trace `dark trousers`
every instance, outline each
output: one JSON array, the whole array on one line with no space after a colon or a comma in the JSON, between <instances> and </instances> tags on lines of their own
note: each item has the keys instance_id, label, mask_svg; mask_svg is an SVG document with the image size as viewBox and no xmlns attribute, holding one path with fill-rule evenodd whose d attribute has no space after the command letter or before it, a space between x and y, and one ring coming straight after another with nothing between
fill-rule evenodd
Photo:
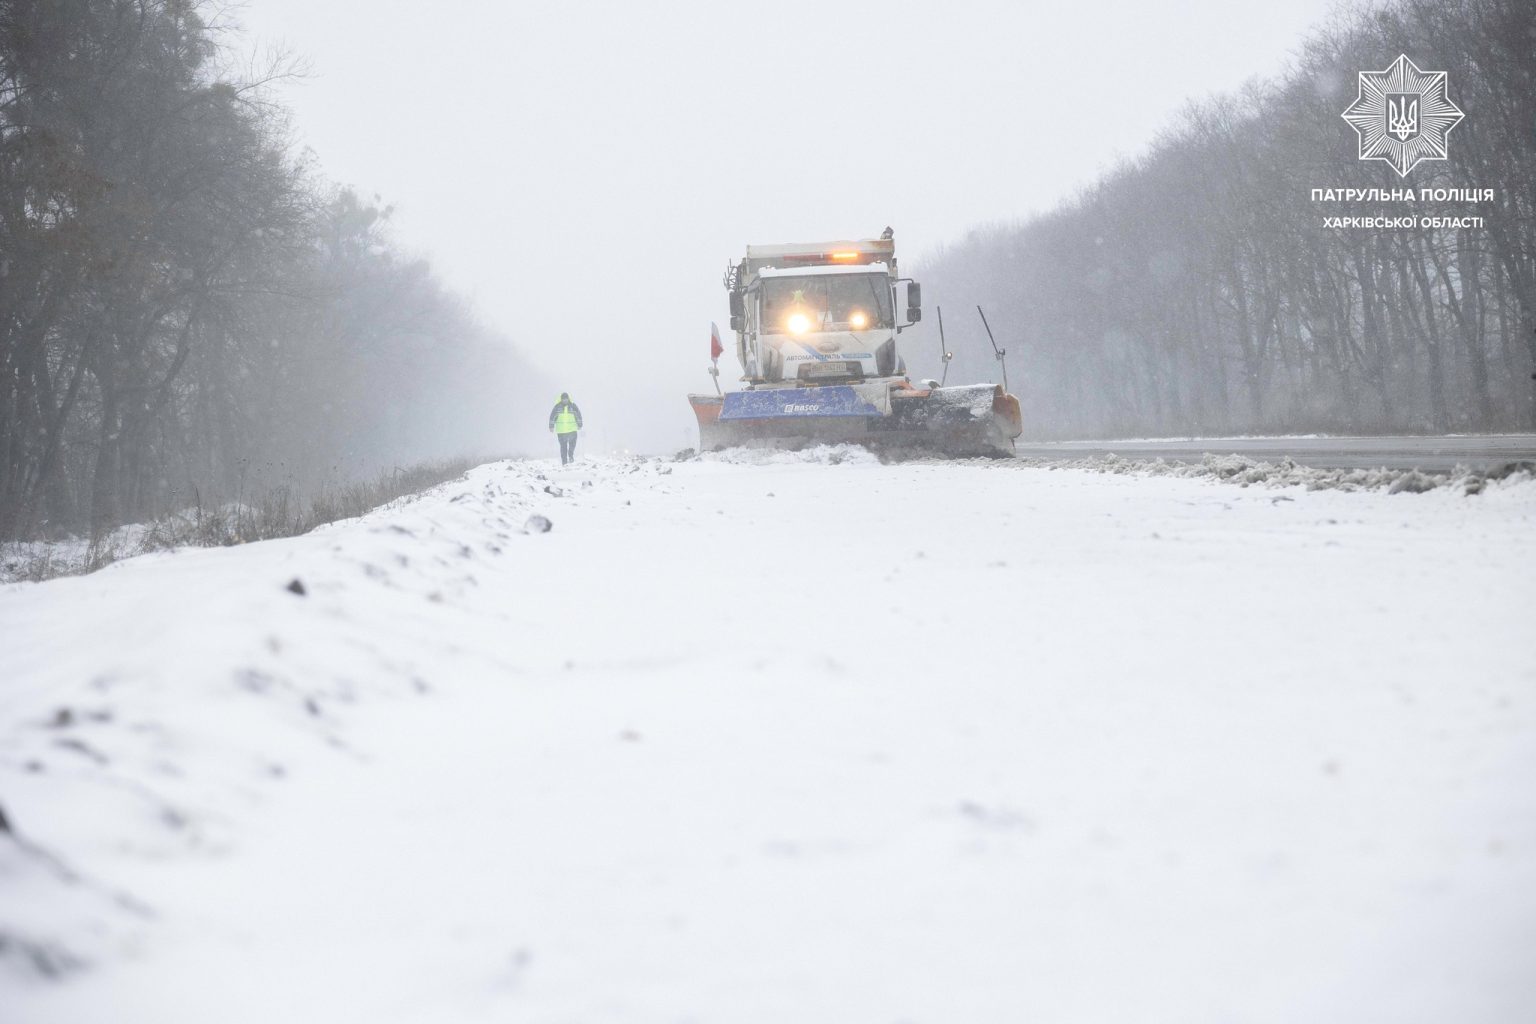
<instances>
[{"instance_id":1,"label":"dark trousers","mask_svg":"<svg viewBox=\"0 0 1536 1024\"><path fill-rule=\"evenodd\" d=\"M557 435L559 441L562 466L573 461L577 438L577 432L574 431Z\"/></svg>"}]
</instances>

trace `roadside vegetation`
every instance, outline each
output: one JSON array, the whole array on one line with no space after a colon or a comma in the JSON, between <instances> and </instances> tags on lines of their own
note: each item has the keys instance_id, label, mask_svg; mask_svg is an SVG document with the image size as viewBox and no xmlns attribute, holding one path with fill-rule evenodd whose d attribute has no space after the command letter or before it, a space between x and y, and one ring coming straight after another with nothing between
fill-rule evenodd
<instances>
[{"instance_id":1,"label":"roadside vegetation","mask_svg":"<svg viewBox=\"0 0 1536 1024\"><path fill-rule=\"evenodd\" d=\"M283 529L296 529L339 493L329 480L372 478L388 468L513 447L531 395L548 393L510 343L478 323L464 302L440 283L429 265L391 241L387 203L329 181L292 140L278 89L304 69L285 55L252 56L225 6L191 0L15 0L0 4L0 542L85 535L99 551L124 524L155 522L179 509L247 507L254 492ZM221 512L193 531L218 536ZM243 520L226 526L235 537L253 525ZM316 495L304 504L278 495Z\"/></svg>"},{"instance_id":2,"label":"roadside vegetation","mask_svg":"<svg viewBox=\"0 0 1536 1024\"><path fill-rule=\"evenodd\" d=\"M300 535L326 524L362 515L376 508L459 477L488 459L443 459L388 471L368 481L325 484L306 496L287 484L218 504L198 503L143 524L132 524L92 537L66 537L54 540L0 542L0 583L43 580L93 572L121 559L150 552L185 547L219 547Z\"/></svg>"},{"instance_id":3,"label":"roadside vegetation","mask_svg":"<svg viewBox=\"0 0 1536 1024\"><path fill-rule=\"evenodd\" d=\"M1191 104L1151 146L1055 209L1021 223L982 228L922 264L918 273L932 294L946 296L946 335L957 360L949 375L985 379L997 364L972 306L982 304L1008 357L1029 439L1300 433L1368 434L1526 431L1536 429L1536 7L1530 0L1394 0L1348 6L1300 47L1284 75ZM1403 178L1381 160L1360 160L1358 134L1340 115L1358 96L1360 72L1382 71L1402 53L1425 72L1446 72L1449 97L1466 115L1448 136L1448 159L1422 162ZM1318 201L1312 190L1412 190L1412 201ZM1331 226L1325 218L1403 220L1401 227ZM1491 200L1435 199L1452 190L1491 190ZM934 323L924 322L927 344L939 348Z\"/></svg>"}]
</instances>

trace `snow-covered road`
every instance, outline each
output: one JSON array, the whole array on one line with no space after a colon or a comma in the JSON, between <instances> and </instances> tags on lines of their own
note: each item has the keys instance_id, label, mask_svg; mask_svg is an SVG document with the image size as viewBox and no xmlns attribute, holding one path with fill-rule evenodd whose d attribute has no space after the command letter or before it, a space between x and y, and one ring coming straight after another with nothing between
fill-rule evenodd
<instances>
[{"instance_id":1,"label":"snow-covered road","mask_svg":"<svg viewBox=\"0 0 1536 1024\"><path fill-rule=\"evenodd\" d=\"M856 449L754 460L491 464L424 496L294 540L140 557L88 577L0 587L0 803L15 836L0 835L0 1021L49 1022L945 1022L1525 1022L1536 995L1536 484L1492 484L1482 495L1312 492L998 465L880 465ZM554 521L551 533L521 531L534 512Z\"/></svg>"},{"instance_id":2,"label":"snow-covered road","mask_svg":"<svg viewBox=\"0 0 1536 1024\"><path fill-rule=\"evenodd\" d=\"M1309 467L1360 469L1384 467L1448 472L1458 467L1493 468L1510 463L1536 461L1536 434L1478 434L1434 436L1332 436L1151 439L1045 442L1025 442L1015 448L1020 458L1058 460L1113 455L1136 460L1163 459L1172 462L1199 463L1206 454L1237 455L1256 461L1276 463L1286 458Z\"/></svg>"}]
</instances>

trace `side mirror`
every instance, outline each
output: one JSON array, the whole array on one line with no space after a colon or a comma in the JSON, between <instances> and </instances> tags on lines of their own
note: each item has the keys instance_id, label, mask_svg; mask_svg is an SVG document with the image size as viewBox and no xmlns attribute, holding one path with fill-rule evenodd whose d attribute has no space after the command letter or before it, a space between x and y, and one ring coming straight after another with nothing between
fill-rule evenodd
<instances>
[{"instance_id":1,"label":"side mirror","mask_svg":"<svg viewBox=\"0 0 1536 1024\"><path fill-rule=\"evenodd\" d=\"M908 324L914 324L922 320L920 307L910 306L907 312Z\"/></svg>"},{"instance_id":2,"label":"side mirror","mask_svg":"<svg viewBox=\"0 0 1536 1024\"><path fill-rule=\"evenodd\" d=\"M910 323L918 323L921 319L921 288L919 283L911 280L907 285L906 295L907 299L907 318Z\"/></svg>"},{"instance_id":3,"label":"side mirror","mask_svg":"<svg viewBox=\"0 0 1536 1024\"><path fill-rule=\"evenodd\" d=\"M743 317L739 314L733 314L730 318L730 329L735 332L741 332L743 328Z\"/></svg>"},{"instance_id":4,"label":"side mirror","mask_svg":"<svg viewBox=\"0 0 1536 1024\"><path fill-rule=\"evenodd\" d=\"M729 310L732 317L733 321L741 317L745 312L743 294L739 291L733 291L729 293Z\"/></svg>"}]
</instances>

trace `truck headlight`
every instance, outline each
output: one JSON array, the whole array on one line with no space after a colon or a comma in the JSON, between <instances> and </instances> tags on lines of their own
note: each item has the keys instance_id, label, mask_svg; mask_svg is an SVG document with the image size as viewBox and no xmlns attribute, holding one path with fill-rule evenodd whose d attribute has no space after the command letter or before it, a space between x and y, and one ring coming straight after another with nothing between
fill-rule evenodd
<instances>
[{"instance_id":1,"label":"truck headlight","mask_svg":"<svg viewBox=\"0 0 1536 1024\"><path fill-rule=\"evenodd\" d=\"M862 311L856 311L851 314L849 321L850 326L856 329L862 329L866 327L868 322L867 316Z\"/></svg>"},{"instance_id":2,"label":"truck headlight","mask_svg":"<svg viewBox=\"0 0 1536 1024\"><path fill-rule=\"evenodd\" d=\"M788 330L793 334L803 334L810 328L810 319L803 314L799 313L795 313L790 316L787 321Z\"/></svg>"}]
</instances>

